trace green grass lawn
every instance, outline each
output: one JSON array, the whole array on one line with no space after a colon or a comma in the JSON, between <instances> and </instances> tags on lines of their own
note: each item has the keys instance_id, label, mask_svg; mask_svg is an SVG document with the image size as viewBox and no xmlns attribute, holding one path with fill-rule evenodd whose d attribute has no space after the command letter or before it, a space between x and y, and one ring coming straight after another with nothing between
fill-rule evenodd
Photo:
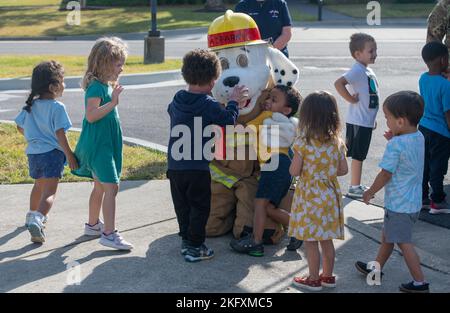
<instances>
[{"instance_id":1,"label":"green grass lawn","mask_svg":"<svg viewBox=\"0 0 450 313\"><path fill-rule=\"evenodd\" d=\"M315 15L308 14L301 12L300 12L297 10L290 10L290 14L293 22L298 22L313 21L317 21L317 16Z\"/></svg>"},{"instance_id":2,"label":"green grass lawn","mask_svg":"<svg viewBox=\"0 0 450 313\"><path fill-rule=\"evenodd\" d=\"M48 55L26 55L22 56L12 55L0 55L0 78L8 78L27 77L31 76L32 71L35 65L42 61L51 59L59 61L65 67L65 76L81 76L85 73L87 60L87 57L83 56ZM167 59L164 63L156 64L143 64L143 56L129 56L124 69L124 74L141 73L145 73L172 70L180 69L182 65L182 61L178 59Z\"/></svg>"},{"instance_id":3,"label":"green grass lawn","mask_svg":"<svg viewBox=\"0 0 450 313\"><path fill-rule=\"evenodd\" d=\"M435 4L431 3L400 4L395 3L385 3L381 5L381 18L423 18L428 17ZM366 17L370 11L366 9L366 4L340 4L338 5L327 5L326 8L340 13L354 17Z\"/></svg>"},{"instance_id":4,"label":"green grass lawn","mask_svg":"<svg viewBox=\"0 0 450 313\"><path fill-rule=\"evenodd\" d=\"M0 37L61 36L114 33L144 32L150 29L150 9L146 7L119 7L96 10L81 10L81 24L71 26L67 24L68 11L59 11L59 1L43 0L46 5L30 9L29 5L38 1L25 0L27 1L0 0ZM171 29L178 29L194 27L207 27L217 17L223 14L219 12L198 12L204 7L199 5L179 5L175 6L158 6L158 29L164 30ZM315 20L315 16L310 15L299 12L292 12L293 21L310 21ZM17 5L20 1L21 6Z\"/></svg>"},{"instance_id":5,"label":"green grass lawn","mask_svg":"<svg viewBox=\"0 0 450 313\"><path fill-rule=\"evenodd\" d=\"M29 6L57 6L61 4L61 0L0 0L0 7L4 7Z\"/></svg>"},{"instance_id":6,"label":"green grass lawn","mask_svg":"<svg viewBox=\"0 0 450 313\"><path fill-rule=\"evenodd\" d=\"M14 125L10 124L0 124L0 184L32 183L33 179L29 177L27 159L25 152L26 142L24 138L16 129ZM141 180L164 179L166 170L166 155L160 152L141 147L124 145L123 158L123 165L122 180ZM66 167L62 181L68 182L90 181L87 179L72 175L68 167ZM74 148L80 133L74 132L68 132L70 146Z\"/></svg>"}]
</instances>

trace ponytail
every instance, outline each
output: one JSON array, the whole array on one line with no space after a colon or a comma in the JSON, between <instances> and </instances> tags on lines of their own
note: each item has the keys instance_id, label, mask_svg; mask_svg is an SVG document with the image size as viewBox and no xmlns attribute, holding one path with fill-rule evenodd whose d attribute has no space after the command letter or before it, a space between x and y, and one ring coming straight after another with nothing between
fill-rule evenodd
<instances>
[{"instance_id":1,"label":"ponytail","mask_svg":"<svg viewBox=\"0 0 450 313\"><path fill-rule=\"evenodd\" d=\"M59 83L62 84L64 76L64 70L61 64L55 61L45 61L38 64L33 70L31 82L31 91L26 101L25 100L26 105L22 109L31 114L31 108L36 96L40 96L46 93L50 93L49 87L50 85Z\"/></svg>"},{"instance_id":2,"label":"ponytail","mask_svg":"<svg viewBox=\"0 0 450 313\"><path fill-rule=\"evenodd\" d=\"M23 107L23 110L28 111L26 112L31 113L31 109L34 99L34 97L37 95L32 91L29 96L25 103L26 103L26 106Z\"/></svg>"}]
</instances>

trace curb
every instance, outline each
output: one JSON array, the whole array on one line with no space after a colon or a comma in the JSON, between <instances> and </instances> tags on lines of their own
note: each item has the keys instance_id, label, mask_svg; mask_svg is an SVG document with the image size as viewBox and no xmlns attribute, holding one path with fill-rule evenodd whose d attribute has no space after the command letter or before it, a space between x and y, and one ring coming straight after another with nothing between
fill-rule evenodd
<instances>
[{"instance_id":1,"label":"curb","mask_svg":"<svg viewBox=\"0 0 450 313\"><path fill-rule=\"evenodd\" d=\"M357 232L379 244L381 244L380 240L382 232L381 230L374 227L369 224L367 224L360 220L352 214L353 208L346 207L347 212L345 218L345 226L352 230ZM429 269L446 275L450 275L450 263L449 261L435 255L416 246L415 247L416 251L420 256L422 266ZM396 244L394 251L401 255L403 254ZM345 197L344 195L343 199L354 200L353 198ZM371 206L377 207L381 210L383 209L371 203ZM426 223L435 227L440 227L427 222Z\"/></svg>"},{"instance_id":2,"label":"curb","mask_svg":"<svg viewBox=\"0 0 450 313\"><path fill-rule=\"evenodd\" d=\"M427 268L441 273L446 275L450 275L450 264L448 261L434 255L416 246L414 248L420 256L422 266ZM365 236L378 243L381 244L380 240L381 236L381 231L354 218L354 220L346 219L345 226L364 235ZM401 251L396 244L394 251L401 255L402 255Z\"/></svg>"},{"instance_id":3,"label":"curb","mask_svg":"<svg viewBox=\"0 0 450 313\"><path fill-rule=\"evenodd\" d=\"M120 83L123 85L131 85L148 84L174 80L179 80L183 79L180 70L174 70L170 71L150 73L130 74L121 75L120 79ZM0 91L11 90L29 90L31 85L31 77L25 78L0 79ZM66 77L64 80L67 88L80 88L81 76L77 76L73 77Z\"/></svg>"},{"instance_id":4,"label":"curb","mask_svg":"<svg viewBox=\"0 0 450 313\"><path fill-rule=\"evenodd\" d=\"M123 136L123 142L128 145L131 146L138 146L147 148L161 152L167 154L168 148L168 147L158 144L144 140L131 137L127 137ZM81 130L82 129L73 127L68 130L70 131L81 132ZM0 119L0 123L2 122Z\"/></svg>"},{"instance_id":5,"label":"curb","mask_svg":"<svg viewBox=\"0 0 450 313\"><path fill-rule=\"evenodd\" d=\"M151 149L163 153L167 154L168 148L165 146L151 142L144 140L131 137L127 137L123 136L123 142L128 145L133 146L138 146ZM15 124L14 121L4 120L0 120L0 125L1 123L10 124ZM81 132L81 128L71 127L68 131Z\"/></svg>"},{"instance_id":6,"label":"curb","mask_svg":"<svg viewBox=\"0 0 450 313\"><path fill-rule=\"evenodd\" d=\"M409 19L411 20L403 19L398 20L394 19L381 19L381 25L368 25L366 19L361 18L355 18L353 19L344 20L320 21L314 21L294 22L293 25L295 27L318 27L316 28L325 27L332 27L334 26L339 27L346 26L350 27L362 26L375 28L396 27L394 26L403 27L407 26L416 27L421 27L427 25L427 19Z\"/></svg>"}]
</instances>

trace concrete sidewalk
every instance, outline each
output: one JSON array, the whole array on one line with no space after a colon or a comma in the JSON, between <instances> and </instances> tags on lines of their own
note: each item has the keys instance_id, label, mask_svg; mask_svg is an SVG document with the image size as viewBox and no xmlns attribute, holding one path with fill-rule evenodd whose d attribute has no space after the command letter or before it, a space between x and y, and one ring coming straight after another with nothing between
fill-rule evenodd
<instances>
[{"instance_id":1,"label":"concrete sidewalk","mask_svg":"<svg viewBox=\"0 0 450 313\"><path fill-rule=\"evenodd\" d=\"M47 228L47 242L43 245L32 244L29 240L29 234L23 225L32 185L0 185L2 220L0 227L0 292L215 292L273 292L292 293L303 292L291 285L292 277L307 270L304 251L292 252L284 250L288 239L276 246L267 246L265 256L260 258L236 254L229 247L230 235L217 238L208 238L207 242L215 251L215 259L194 264L185 262L180 253L180 240L177 234L178 229L167 180L123 182L118 198L117 227L127 239L135 245L135 249L130 253L111 250L98 244L98 239L92 239L82 236L83 226L87 218L89 193L92 187L90 183L60 184L56 202L51 212ZM369 293L398 292L398 285L411 279L400 254L396 250L383 270L386 274L381 286L369 286L353 266L356 260L368 261L373 259L378 249L383 212L380 208L345 199L346 237L345 241L335 241L337 254L335 272L338 278L338 288L324 292L365 292ZM450 249L448 243L450 230L419 221L416 230L416 239L426 279L431 282L431 292L450 292ZM77 272L81 281L79 285L67 284L77 280ZM79 267L70 268L79 263Z\"/></svg>"}]
</instances>

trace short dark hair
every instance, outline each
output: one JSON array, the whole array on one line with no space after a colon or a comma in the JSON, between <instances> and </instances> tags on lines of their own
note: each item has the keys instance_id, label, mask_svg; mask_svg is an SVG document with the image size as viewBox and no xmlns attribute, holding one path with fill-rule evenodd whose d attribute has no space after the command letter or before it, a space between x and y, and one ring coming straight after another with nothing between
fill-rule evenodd
<instances>
[{"instance_id":1,"label":"short dark hair","mask_svg":"<svg viewBox=\"0 0 450 313\"><path fill-rule=\"evenodd\" d=\"M290 113L289 113L287 117L289 117L294 116L297 112L302 101L302 97L299 92L296 88L284 85L277 85L273 88L275 88L281 91L286 97L287 106L292 109Z\"/></svg>"},{"instance_id":2,"label":"short dark hair","mask_svg":"<svg viewBox=\"0 0 450 313\"><path fill-rule=\"evenodd\" d=\"M437 59L443 57L448 56L448 50L447 46L440 42L436 41L433 41L428 43L423 47L422 52L422 57L425 63L429 63L432 62Z\"/></svg>"},{"instance_id":3,"label":"short dark hair","mask_svg":"<svg viewBox=\"0 0 450 313\"><path fill-rule=\"evenodd\" d=\"M355 53L358 51L363 51L365 46L366 42L376 42L374 38L370 35L365 33L356 33L352 35L351 34L350 40L349 47L352 57L355 57Z\"/></svg>"},{"instance_id":4,"label":"short dark hair","mask_svg":"<svg viewBox=\"0 0 450 313\"><path fill-rule=\"evenodd\" d=\"M406 118L412 125L417 126L420 120L423 115L424 109L424 103L423 99L417 92L411 91L401 91L396 93L395 93L386 98L383 105L395 118Z\"/></svg>"},{"instance_id":5,"label":"short dark hair","mask_svg":"<svg viewBox=\"0 0 450 313\"><path fill-rule=\"evenodd\" d=\"M194 85L204 85L209 83L213 80L215 80L219 77L221 70L220 61L215 53L204 49L196 49L189 52L184 56L183 61L183 65L181 71L183 77L187 84Z\"/></svg>"}]
</instances>

